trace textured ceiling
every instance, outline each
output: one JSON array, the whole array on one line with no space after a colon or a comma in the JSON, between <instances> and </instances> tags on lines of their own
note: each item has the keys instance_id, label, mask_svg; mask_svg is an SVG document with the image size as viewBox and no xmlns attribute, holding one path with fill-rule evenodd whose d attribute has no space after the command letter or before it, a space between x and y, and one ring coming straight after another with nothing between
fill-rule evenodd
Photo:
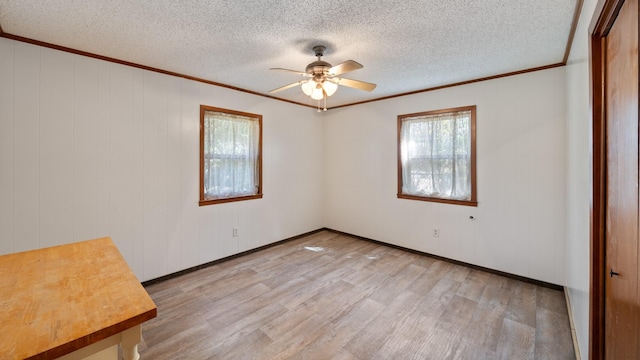
<instances>
[{"instance_id":1,"label":"textured ceiling","mask_svg":"<svg viewBox=\"0 0 640 360\"><path fill-rule=\"evenodd\" d=\"M334 65L353 58L365 67L343 76L348 78L376 83L378 87L371 93L342 87L327 101L329 107L342 105L527 69L563 63L578 0L379 0L357 1L335 0L273 0L269 1L225 0L0 0L0 26L7 37L14 35L203 79L263 94L274 88L300 80L297 74L269 71L272 66L304 71L306 65L316 59L311 49L316 44L328 46L324 59ZM274 95L279 98L310 105L316 104L295 87Z\"/></svg>"}]
</instances>

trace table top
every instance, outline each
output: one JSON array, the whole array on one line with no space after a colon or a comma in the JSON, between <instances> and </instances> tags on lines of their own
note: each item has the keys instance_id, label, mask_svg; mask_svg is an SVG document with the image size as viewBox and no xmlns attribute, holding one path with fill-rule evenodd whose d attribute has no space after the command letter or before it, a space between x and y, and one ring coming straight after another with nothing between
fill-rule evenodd
<instances>
[{"instance_id":1,"label":"table top","mask_svg":"<svg viewBox=\"0 0 640 360\"><path fill-rule=\"evenodd\" d=\"M0 256L0 359L53 359L112 336L155 317L157 313L156 306L129 267L111 239L107 237L54 247Z\"/></svg>"}]
</instances>

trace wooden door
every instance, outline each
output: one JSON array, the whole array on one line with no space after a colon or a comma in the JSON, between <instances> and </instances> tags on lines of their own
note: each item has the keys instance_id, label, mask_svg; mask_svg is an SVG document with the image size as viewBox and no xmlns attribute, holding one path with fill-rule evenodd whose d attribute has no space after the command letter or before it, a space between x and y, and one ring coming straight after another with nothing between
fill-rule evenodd
<instances>
[{"instance_id":1,"label":"wooden door","mask_svg":"<svg viewBox=\"0 0 640 360\"><path fill-rule=\"evenodd\" d=\"M606 84L605 89L607 165L605 264L606 273L605 290L605 359L640 359L640 297L638 285L639 227L639 162L638 76L638 0L626 0L623 5L606 39Z\"/></svg>"}]
</instances>

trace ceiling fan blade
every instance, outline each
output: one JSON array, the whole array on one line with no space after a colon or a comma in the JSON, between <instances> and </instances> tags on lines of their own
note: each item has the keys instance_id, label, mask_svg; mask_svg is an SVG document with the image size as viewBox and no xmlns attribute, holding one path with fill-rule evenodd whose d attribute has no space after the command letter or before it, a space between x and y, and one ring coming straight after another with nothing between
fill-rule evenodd
<instances>
[{"instance_id":1,"label":"ceiling fan blade","mask_svg":"<svg viewBox=\"0 0 640 360\"><path fill-rule=\"evenodd\" d=\"M312 76L312 75L302 71L293 70L281 68L270 68L270 70L274 70L288 72L295 73L299 75L307 77Z\"/></svg>"},{"instance_id":2,"label":"ceiling fan blade","mask_svg":"<svg viewBox=\"0 0 640 360\"><path fill-rule=\"evenodd\" d=\"M291 88L301 84L306 81L306 80L304 81L300 81L283 86L269 91L269 93L275 93Z\"/></svg>"},{"instance_id":3,"label":"ceiling fan blade","mask_svg":"<svg viewBox=\"0 0 640 360\"><path fill-rule=\"evenodd\" d=\"M375 84L362 81L349 79L345 78L334 78L330 80L340 85L367 91L373 91L376 87L377 85Z\"/></svg>"},{"instance_id":4,"label":"ceiling fan blade","mask_svg":"<svg viewBox=\"0 0 640 360\"><path fill-rule=\"evenodd\" d=\"M355 61L351 60L347 60L347 61L332 67L328 70L328 75L331 76L335 76L363 68L363 65Z\"/></svg>"}]
</instances>

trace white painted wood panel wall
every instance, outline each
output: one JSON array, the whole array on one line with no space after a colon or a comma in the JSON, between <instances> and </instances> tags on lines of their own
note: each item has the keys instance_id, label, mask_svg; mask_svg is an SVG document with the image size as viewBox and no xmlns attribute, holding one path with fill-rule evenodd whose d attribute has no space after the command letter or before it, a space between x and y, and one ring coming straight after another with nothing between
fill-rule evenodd
<instances>
[{"instance_id":1,"label":"white painted wood panel wall","mask_svg":"<svg viewBox=\"0 0 640 360\"><path fill-rule=\"evenodd\" d=\"M558 284L565 284L565 153L565 68L546 70L344 108L331 111L325 122L325 226L338 230L514 274ZM472 207L397 199L397 115L477 104L477 181L479 207ZM432 237L432 228L440 228L440 237Z\"/></svg>"},{"instance_id":2,"label":"white painted wood panel wall","mask_svg":"<svg viewBox=\"0 0 640 360\"><path fill-rule=\"evenodd\" d=\"M322 160L323 133L322 118L310 109L222 88L0 38L0 254L16 252L110 235L139 279L144 281L322 227ZM263 177L264 199L198 207L199 129L199 104L263 114ZM240 237L232 237L232 227L239 227Z\"/></svg>"},{"instance_id":3,"label":"white painted wood panel wall","mask_svg":"<svg viewBox=\"0 0 640 360\"><path fill-rule=\"evenodd\" d=\"M590 86L590 38L589 27L596 8L597 0L585 0L583 6L566 69L567 105L567 230L566 240L567 246L566 267L567 271L566 290L571 304L576 334L582 359L589 359L589 319L590 257L590 210L592 179L590 137L592 116L591 115Z\"/></svg>"}]
</instances>

